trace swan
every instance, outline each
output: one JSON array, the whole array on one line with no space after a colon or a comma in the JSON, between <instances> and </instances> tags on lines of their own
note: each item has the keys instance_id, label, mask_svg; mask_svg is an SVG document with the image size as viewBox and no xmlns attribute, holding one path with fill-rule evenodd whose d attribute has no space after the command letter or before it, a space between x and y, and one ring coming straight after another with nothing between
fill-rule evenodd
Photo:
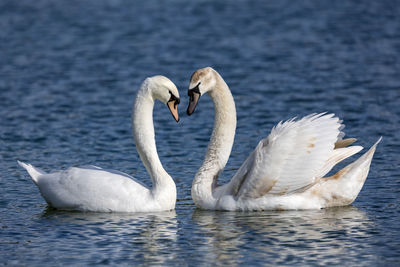
<instances>
[{"instance_id":1,"label":"swan","mask_svg":"<svg viewBox=\"0 0 400 267\"><path fill-rule=\"evenodd\" d=\"M381 138L363 155L357 160L330 177L324 177L337 163L362 150L362 146L348 146L357 140L353 138L343 139L343 126L340 120L332 114L321 113L308 115L298 120L294 119L278 123L272 130L268 137L260 141L229 182L221 186L217 186L217 178L227 163L233 144L236 126L236 113L234 100L228 86L220 75L209 66L196 71L191 75L188 93L190 99L187 111L188 116L193 113L200 97L207 92L214 104L215 112L214 127L205 158L193 181L191 192L193 200L196 206L202 209L213 210L254 210L284 210L319 209L328 207L349 205L355 200L361 189L368 174L371 161L377 145Z\"/></svg>"},{"instance_id":2,"label":"swan","mask_svg":"<svg viewBox=\"0 0 400 267\"><path fill-rule=\"evenodd\" d=\"M167 105L177 123L179 119L177 107L180 101L178 90L172 81L163 76L153 76L144 80L137 94L133 107L132 124L134 139L138 153L152 180L152 188L148 188L143 184L127 174L117 171L103 169L95 166L79 167L71 167L65 170L52 173L48 173L18 160L19 165L27 170L33 181L38 187L42 196L50 206L56 209L101 212L153 212L174 210L176 201L176 187L172 178L164 169L157 154L152 114L155 100L157 99Z\"/></svg>"}]
</instances>

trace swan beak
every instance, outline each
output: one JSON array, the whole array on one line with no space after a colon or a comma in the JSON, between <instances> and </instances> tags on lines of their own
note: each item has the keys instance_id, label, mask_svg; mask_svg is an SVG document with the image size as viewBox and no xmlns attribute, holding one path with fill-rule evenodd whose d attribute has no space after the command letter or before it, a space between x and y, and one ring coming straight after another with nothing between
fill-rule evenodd
<instances>
[{"instance_id":1,"label":"swan beak","mask_svg":"<svg viewBox=\"0 0 400 267\"><path fill-rule=\"evenodd\" d=\"M190 96L189 104L187 110L187 114L190 116L194 112L199 99L201 95L197 85L195 88L189 90L188 93L189 98Z\"/></svg>"},{"instance_id":2,"label":"swan beak","mask_svg":"<svg viewBox=\"0 0 400 267\"><path fill-rule=\"evenodd\" d=\"M180 102L174 101L169 101L167 104L168 107L172 115L176 121L177 122L179 122L179 116L177 108L177 104Z\"/></svg>"}]
</instances>

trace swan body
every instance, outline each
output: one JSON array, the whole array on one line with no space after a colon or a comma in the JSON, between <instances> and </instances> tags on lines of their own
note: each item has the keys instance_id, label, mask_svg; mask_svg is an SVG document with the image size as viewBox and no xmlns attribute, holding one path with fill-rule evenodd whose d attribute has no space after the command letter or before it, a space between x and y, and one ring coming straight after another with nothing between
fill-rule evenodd
<instances>
[{"instance_id":1,"label":"swan body","mask_svg":"<svg viewBox=\"0 0 400 267\"><path fill-rule=\"evenodd\" d=\"M196 175L192 185L192 197L197 207L210 210L281 210L304 209L319 209L328 207L349 205L355 200L361 189L369 172L370 164L377 145L381 138L361 157L330 177L324 177L336 164L360 151L362 146L348 146L357 140L353 138L343 139L344 134L341 130L345 127L340 120L332 114L311 114L299 120L293 119L280 123L274 127L268 137L262 140L244 162L228 184L217 186L217 178L227 163L233 144L236 126L236 112L233 97L226 83L214 69L208 67L196 71L191 78L188 95L190 100L187 112L190 116L194 111L201 95L208 93L214 103L215 111L214 127L206 155L203 163Z\"/></svg>"},{"instance_id":2,"label":"swan body","mask_svg":"<svg viewBox=\"0 0 400 267\"><path fill-rule=\"evenodd\" d=\"M175 85L167 78L163 76L154 76L146 79L142 84L137 94L133 109L132 123L135 142L138 152L152 180L153 186L149 188L129 175L118 171L103 169L95 166L75 167L52 173L47 173L31 165L18 161L19 165L26 169L34 182L38 187L43 197L49 205L57 209L102 212L151 212L173 210L176 202L176 187L172 178L164 169L157 155L152 117L155 98L167 105L176 121L178 121L177 104L179 104L179 94Z\"/></svg>"}]
</instances>

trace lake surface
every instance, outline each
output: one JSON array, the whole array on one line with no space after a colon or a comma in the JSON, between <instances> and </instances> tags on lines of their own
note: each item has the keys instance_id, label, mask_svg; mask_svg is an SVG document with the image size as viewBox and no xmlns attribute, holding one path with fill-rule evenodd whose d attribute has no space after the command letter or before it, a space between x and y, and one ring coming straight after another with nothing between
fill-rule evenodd
<instances>
[{"instance_id":1,"label":"lake surface","mask_svg":"<svg viewBox=\"0 0 400 267\"><path fill-rule=\"evenodd\" d=\"M120 265L172 265L176 266L221 265L293 265L394 266L400 264L400 155L400 1L179 1L98 1L12 1L0 1L0 264L9 266ZM233 93L237 108L238 124L234 147L228 164L221 176L220 183L228 181L261 138L266 137L273 126L281 120L316 112L333 112L345 120L347 136L358 138L358 144L368 148L382 135L383 139L376 152L368 178L353 206L312 211L248 212L210 212L196 209L189 195L192 179L201 164L213 125L213 106L208 96L203 97L194 115L190 118L186 115L188 79L194 70L212 65L225 79ZM164 74L177 84L182 98L180 109L181 120L177 125L163 104L156 103L154 115L158 151L163 165L177 183L178 197L176 211L151 214L104 214L56 211L49 209L25 171L16 164L17 158L49 171L75 166L92 164L125 172L150 185L149 178L137 155L131 134L131 112L134 95L144 78L157 74Z\"/></svg>"}]
</instances>

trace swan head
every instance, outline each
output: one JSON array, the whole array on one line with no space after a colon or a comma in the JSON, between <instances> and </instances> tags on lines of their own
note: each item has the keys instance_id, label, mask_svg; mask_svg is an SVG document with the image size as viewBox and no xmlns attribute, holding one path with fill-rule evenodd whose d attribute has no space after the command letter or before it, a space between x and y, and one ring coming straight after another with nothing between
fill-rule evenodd
<instances>
[{"instance_id":1,"label":"swan head","mask_svg":"<svg viewBox=\"0 0 400 267\"><path fill-rule=\"evenodd\" d=\"M158 75L151 77L147 78L148 88L151 92L153 99L158 99L163 103L167 105L172 115L177 123L179 120L179 115L177 110L177 106L180 102L179 92L177 88L173 82L165 76Z\"/></svg>"},{"instance_id":2,"label":"swan head","mask_svg":"<svg viewBox=\"0 0 400 267\"><path fill-rule=\"evenodd\" d=\"M188 95L190 99L189 101L189 105L186 113L190 116L194 111L200 97L204 94L211 91L215 88L216 84L216 78L214 69L210 67L206 67L198 70L193 73L191 77L189 86Z\"/></svg>"}]
</instances>

